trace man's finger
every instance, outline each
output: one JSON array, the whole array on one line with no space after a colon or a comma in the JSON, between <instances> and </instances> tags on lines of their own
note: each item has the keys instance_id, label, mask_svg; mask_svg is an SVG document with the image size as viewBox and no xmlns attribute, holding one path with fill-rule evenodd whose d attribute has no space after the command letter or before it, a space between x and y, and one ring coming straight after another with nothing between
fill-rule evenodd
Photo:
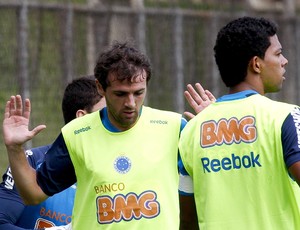
<instances>
[{"instance_id":1,"label":"man's finger","mask_svg":"<svg viewBox=\"0 0 300 230\"><path fill-rule=\"evenodd\" d=\"M187 119L188 120L193 119L191 118L195 117L195 115L191 113L186 111L185 113L184 111L184 115Z\"/></svg>"},{"instance_id":2,"label":"man's finger","mask_svg":"<svg viewBox=\"0 0 300 230\"><path fill-rule=\"evenodd\" d=\"M30 117L31 108L31 104L29 99L26 99L25 101L24 116L25 118L29 119Z\"/></svg>"}]
</instances>

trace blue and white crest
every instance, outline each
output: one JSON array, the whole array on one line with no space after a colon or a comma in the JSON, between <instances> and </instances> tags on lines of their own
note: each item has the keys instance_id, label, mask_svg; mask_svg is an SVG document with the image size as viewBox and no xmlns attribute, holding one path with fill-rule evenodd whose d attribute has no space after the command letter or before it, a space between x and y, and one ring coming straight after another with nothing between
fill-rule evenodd
<instances>
[{"instance_id":1,"label":"blue and white crest","mask_svg":"<svg viewBox=\"0 0 300 230\"><path fill-rule=\"evenodd\" d=\"M131 162L129 158L125 156L120 156L116 158L114 162L114 167L117 172L122 174L126 174L131 168Z\"/></svg>"}]
</instances>

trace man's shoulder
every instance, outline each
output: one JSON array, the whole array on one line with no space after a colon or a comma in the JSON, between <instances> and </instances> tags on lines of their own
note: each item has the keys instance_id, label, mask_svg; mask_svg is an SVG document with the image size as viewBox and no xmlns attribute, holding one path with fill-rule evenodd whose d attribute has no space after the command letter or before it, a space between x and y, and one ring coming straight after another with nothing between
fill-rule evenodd
<instances>
[{"instance_id":1,"label":"man's shoulder","mask_svg":"<svg viewBox=\"0 0 300 230\"><path fill-rule=\"evenodd\" d=\"M86 126L97 125L100 119L100 113L99 111L95 111L95 112L90 113L78 118L74 119L65 125L62 129L62 133L66 132L64 131L67 130L75 130L79 128L82 128L82 126Z\"/></svg>"},{"instance_id":2,"label":"man's shoulder","mask_svg":"<svg viewBox=\"0 0 300 230\"><path fill-rule=\"evenodd\" d=\"M178 118L179 117L181 118L182 116L183 115L177 112L165 110L159 109L154 108L146 106L143 106L143 111L147 112L151 112L151 113L160 115L173 116Z\"/></svg>"},{"instance_id":3,"label":"man's shoulder","mask_svg":"<svg viewBox=\"0 0 300 230\"><path fill-rule=\"evenodd\" d=\"M260 105L263 106L265 105L265 109L269 110L271 114L276 114L276 116L280 116L281 115L285 117L290 113L293 111L299 111L299 107L298 105L284 102L270 99L266 98L267 103ZM265 98L267 97L262 97Z\"/></svg>"},{"instance_id":4,"label":"man's shoulder","mask_svg":"<svg viewBox=\"0 0 300 230\"><path fill-rule=\"evenodd\" d=\"M157 109L145 106L143 106L143 108L142 112L144 115L144 119L148 119L152 125L155 124L159 124L164 125L168 124L172 126L173 127L177 127L181 130L184 128L187 122L185 118L179 113L171 111Z\"/></svg>"}]
</instances>

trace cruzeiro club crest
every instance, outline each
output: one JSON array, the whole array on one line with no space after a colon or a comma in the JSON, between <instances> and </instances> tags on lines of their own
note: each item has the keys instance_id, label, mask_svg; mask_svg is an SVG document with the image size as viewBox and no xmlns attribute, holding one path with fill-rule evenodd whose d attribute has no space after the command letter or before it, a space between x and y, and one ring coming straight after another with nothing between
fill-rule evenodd
<instances>
[{"instance_id":1,"label":"cruzeiro club crest","mask_svg":"<svg viewBox=\"0 0 300 230\"><path fill-rule=\"evenodd\" d=\"M125 156L120 156L116 158L114 162L114 167L117 172L122 174L126 174L131 168L131 162L129 158Z\"/></svg>"}]
</instances>

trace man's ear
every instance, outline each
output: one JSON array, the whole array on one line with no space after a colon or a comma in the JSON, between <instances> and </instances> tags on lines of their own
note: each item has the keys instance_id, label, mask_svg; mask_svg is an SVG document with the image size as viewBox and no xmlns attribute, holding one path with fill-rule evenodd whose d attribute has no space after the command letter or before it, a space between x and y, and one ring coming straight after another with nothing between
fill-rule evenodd
<instances>
[{"instance_id":1,"label":"man's ear","mask_svg":"<svg viewBox=\"0 0 300 230\"><path fill-rule=\"evenodd\" d=\"M98 93L102 96L104 96L104 90L102 86L96 78L95 82L96 80L96 85Z\"/></svg>"},{"instance_id":2,"label":"man's ear","mask_svg":"<svg viewBox=\"0 0 300 230\"><path fill-rule=\"evenodd\" d=\"M250 61L250 68L251 68L253 72L258 73L258 74L261 73L262 61L262 59L257 56L254 56Z\"/></svg>"},{"instance_id":3,"label":"man's ear","mask_svg":"<svg viewBox=\"0 0 300 230\"><path fill-rule=\"evenodd\" d=\"M76 111L76 118L81 117L87 114L88 113L84 110L80 109Z\"/></svg>"}]
</instances>

